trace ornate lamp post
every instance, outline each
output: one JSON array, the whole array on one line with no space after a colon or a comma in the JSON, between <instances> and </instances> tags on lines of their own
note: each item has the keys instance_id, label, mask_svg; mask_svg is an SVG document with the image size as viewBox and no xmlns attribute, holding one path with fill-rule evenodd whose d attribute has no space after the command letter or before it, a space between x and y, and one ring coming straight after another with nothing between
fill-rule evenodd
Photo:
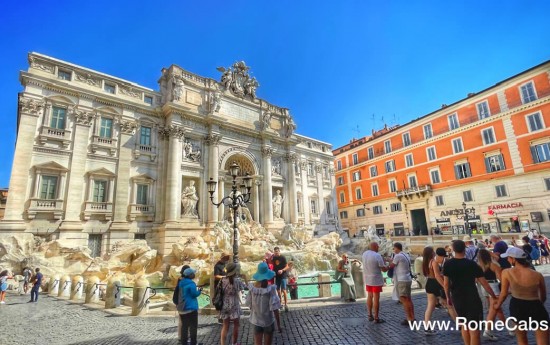
<instances>
[{"instance_id":1,"label":"ornate lamp post","mask_svg":"<svg viewBox=\"0 0 550 345\"><path fill-rule=\"evenodd\" d=\"M237 189L237 178L240 169L239 165L234 162L230 165L230 173L233 179L232 187L232 191L229 196L223 197L221 201L217 203L213 201L213 196L216 189L217 181L214 181L213 178L206 182L212 204L219 208L222 204L226 207L230 208L233 212L233 260L236 265L239 261L238 251L239 253L239 237L237 223L239 207L245 206L250 200L252 184L252 178L247 172L245 177L242 178L242 183L239 187L240 193Z\"/></svg>"},{"instance_id":2,"label":"ornate lamp post","mask_svg":"<svg viewBox=\"0 0 550 345\"><path fill-rule=\"evenodd\" d=\"M468 236L471 236L471 228L469 223L470 215L472 215L472 218L475 218L475 208L466 209L466 203L464 202L462 203L463 211L463 215L464 220L465 232Z\"/></svg>"}]
</instances>

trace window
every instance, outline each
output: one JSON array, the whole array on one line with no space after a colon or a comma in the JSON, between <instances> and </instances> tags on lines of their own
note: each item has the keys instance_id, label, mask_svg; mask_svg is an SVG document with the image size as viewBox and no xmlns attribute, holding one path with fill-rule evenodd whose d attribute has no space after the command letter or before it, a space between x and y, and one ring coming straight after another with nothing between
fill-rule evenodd
<instances>
[{"instance_id":1,"label":"window","mask_svg":"<svg viewBox=\"0 0 550 345\"><path fill-rule=\"evenodd\" d=\"M344 183L344 177L338 177L338 185L343 185Z\"/></svg>"},{"instance_id":2,"label":"window","mask_svg":"<svg viewBox=\"0 0 550 345\"><path fill-rule=\"evenodd\" d=\"M52 107L52 114L50 122L50 126L51 128L60 129L65 129L66 109L57 107Z\"/></svg>"},{"instance_id":3,"label":"window","mask_svg":"<svg viewBox=\"0 0 550 345\"><path fill-rule=\"evenodd\" d=\"M107 198L106 190L107 188L107 181L103 180L94 180L93 197L93 202L106 202Z\"/></svg>"},{"instance_id":4,"label":"window","mask_svg":"<svg viewBox=\"0 0 550 345\"><path fill-rule=\"evenodd\" d=\"M323 178L326 180L328 180L330 177L328 166L324 165L323 168Z\"/></svg>"},{"instance_id":5,"label":"window","mask_svg":"<svg viewBox=\"0 0 550 345\"><path fill-rule=\"evenodd\" d=\"M150 146L151 144L151 129L152 128L148 127L141 126L140 131L140 144Z\"/></svg>"},{"instance_id":6,"label":"window","mask_svg":"<svg viewBox=\"0 0 550 345\"><path fill-rule=\"evenodd\" d=\"M443 206L444 204L444 199L443 195L440 195L436 196L436 205L439 206Z\"/></svg>"},{"instance_id":7,"label":"window","mask_svg":"<svg viewBox=\"0 0 550 345\"><path fill-rule=\"evenodd\" d=\"M405 159L406 167L412 167L414 165L413 154L407 154L406 156L405 154Z\"/></svg>"},{"instance_id":8,"label":"window","mask_svg":"<svg viewBox=\"0 0 550 345\"><path fill-rule=\"evenodd\" d=\"M392 172L396 170L395 168L395 164L394 160L390 160L390 161L385 162L385 169L386 173Z\"/></svg>"},{"instance_id":9,"label":"window","mask_svg":"<svg viewBox=\"0 0 550 345\"><path fill-rule=\"evenodd\" d=\"M391 142L392 141L388 140L384 142L384 146L385 152L386 154L392 152Z\"/></svg>"},{"instance_id":10,"label":"window","mask_svg":"<svg viewBox=\"0 0 550 345\"><path fill-rule=\"evenodd\" d=\"M417 183L416 176L414 175L409 175L408 178L409 182L409 186L410 188L414 188L418 186Z\"/></svg>"},{"instance_id":11,"label":"window","mask_svg":"<svg viewBox=\"0 0 550 345\"><path fill-rule=\"evenodd\" d=\"M134 240L146 240L146 234L144 233L135 233L134 236Z\"/></svg>"},{"instance_id":12,"label":"window","mask_svg":"<svg viewBox=\"0 0 550 345\"><path fill-rule=\"evenodd\" d=\"M353 161L354 166L355 165L358 164L358 157L357 153L354 153L352 157Z\"/></svg>"},{"instance_id":13,"label":"window","mask_svg":"<svg viewBox=\"0 0 550 345\"><path fill-rule=\"evenodd\" d=\"M436 151L435 146L432 146L427 148L427 153L428 161L432 161L436 159Z\"/></svg>"},{"instance_id":14,"label":"window","mask_svg":"<svg viewBox=\"0 0 550 345\"><path fill-rule=\"evenodd\" d=\"M109 93L114 94L115 94L115 85L106 83L104 85L104 90Z\"/></svg>"},{"instance_id":15,"label":"window","mask_svg":"<svg viewBox=\"0 0 550 345\"><path fill-rule=\"evenodd\" d=\"M382 206L374 206L373 209L373 214L382 214L383 212Z\"/></svg>"},{"instance_id":16,"label":"window","mask_svg":"<svg viewBox=\"0 0 550 345\"><path fill-rule=\"evenodd\" d=\"M342 164L340 160L338 161L337 162L337 170L341 170L342 168Z\"/></svg>"},{"instance_id":17,"label":"window","mask_svg":"<svg viewBox=\"0 0 550 345\"><path fill-rule=\"evenodd\" d=\"M535 91L533 82L528 82L528 83L521 86L520 88L521 92L522 100L524 104L527 103L531 102L537 99L537 97Z\"/></svg>"},{"instance_id":18,"label":"window","mask_svg":"<svg viewBox=\"0 0 550 345\"><path fill-rule=\"evenodd\" d=\"M62 80L65 80L70 81L71 79L71 72L70 72L63 70L59 69L61 70L58 70L58 78Z\"/></svg>"},{"instance_id":19,"label":"window","mask_svg":"<svg viewBox=\"0 0 550 345\"><path fill-rule=\"evenodd\" d=\"M499 171L501 171L505 169L505 167L502 154L497 154L499 155L494 155L486 157L485 158L486 172L489 173Z\"/></svg>"},{"instance_id":20,"label":"window","mask_svg":"<svg viewBox=\"0 0 550 345\"><path fill-rule=\"evenodd\" d=\"M342 192L340 194L340 203L344 203L345 201L345 194L346 193Z\"/></svg>"},{"instance_id":21,"label":"window","mask_svg":"<svg viewBox=\"0 0 550 345\"><path fill-rule=\"evenodd\" d=\"M153 97L149 96L144 96L144 102L150 105L154 104L153 103Z\"/></svg>"},{"instance_id":22,"label":"window","mask_svg":"<svg viewBox=\"0 0 550 345\"><path fill-rule=\"evenodd\" d=\"M368 159L373 159L374 157L374 151L373 147L370 147L367 149L368 153Z\"/></svg>"},{"instance_id":23,"label":"window","mask_svg":"<svg viewBox=\"0 0 550 345\"><path fill-rule=\"evenodd\" d=\"M354 172L353 173L353 181L358 181L362 178L361 177L360 171L356 171Z\"/></svg>"},{"instance_id":24,"label":"window","mask_svg":"<svg viewBox=\"0 0 550 345\"><path fill-rule=\"evenodd\" d=\"M332 215L331 201L327 200L325 202L325 207L327 215Z\"/></svg>"},{"instance_id":25,"label":"window","mask_svg":"<svg viewBox=\"0 0 550 345\"><path fill-rule=\"evenodd\" d=\"M342 219L346 219L348 218L348 214L347 211L341 211L340 214L340 218Z\"/></svg>"},{"instance_id":26,"label":"window","mask_svg":"<svg viewBox=\"0 0 550 345\"><path fill-rule=\"evenodd\" d=\"M432 127L431 124L428 124L423 127L424 131L424 138L427 139L431 138L433 135L432 131Z\"/></svg>"},{"instance_id":27,"label":"window","mask_svg":"<svg viewBox=\"0 0 550 345\"><path fill-rule=\"evenodd\" d=\"M496 187L495 185L496 195L498 197L504 197L509 195L507 195L506 186L504 185L497 185Z\"/></svg>"},{"instance_id":28,"label":"window","mask_svg":"<svg viewBox=\"0 0 550 345\"><path fill-rule=\"evenodd\" d=\"M145 184L139 184L137 185L136 204L143 205L148 205L148 188L149 186Z\"/></svg>"},{"instance_id":29,"label":"window","mask_svg":"<svg viewBox=\"0 0 550 345\"><path fill-rule=\"evenodd\" d=\"M459 164L455 165L455 173L456 179L462 179L467 178L472 176L469 163L461 163L463 164Z\"/></svg>"},{"instance_id":30,"label":"window","mask_svg":"<svg viewBox=\"0 0 550 345\"><path fill-rule=\"evenodd\" d=\"M482 130L482 137L484 145L488 145L494 143L495 141L495 137L494 132L492 127Z\"/></svg>"},{"instance_id":31,"label":"window","mask_svg":"<svg viewBox=\"0 0 550 345\"><path fill-rule=\"evenodd\" d=\"M112 130L113 120L109 118L105 118L103 117L101 118L99 136L103 138L111 138L112 136Z\"/></svg>"},{"instance_id":32,"label":"window","mask_svg":"<svg viewBox=\"0 0 550 345\"><path fill-rule=\"evenodd\" d=\"M372 177L376 177L378 175L377 172L377 167L375 166L371 166L369 170L370 170L370 176Z\"/></svg>"},{"instance_id":33,"label":"window","mask_svg":"<svg viewBox=\"0 0 550 345\"><path fill-rule=\"evenodd\" d=\"M531 151L534 163L537 163L550 161L550 142L545 143L532 146L531 147Z\"/></svg>"},{"instance_id":34,"label":"window","mask_svg":"<svg viewBox=\"0 0 550 345\"><path fill-rule=\"evenodd\" d=\"M548 191L550 191L550 178L545 178L544 180L547 192Z\"/></svg>"},{"instance_id":35,"label":"window","mask_svg":"<svg viewBox=\"0 0 550 345\"><path fill-rule=\"evenodd\" d=\"M311 209L311 213L313 214L317 214L317 204L315 199L311 199L313 200L310 200Z\"/></svg>"},{"instance_id":36,"label":"window","mask_svg":"<svg viewBox=\"0 0 550 345\"><path fill-rule=\"evenodd\" d=\"M307 147L311 149L312 148L312 144L313 143L309 142L307 143Z\"/></svg>"},{"instance_id":37,"label":"window","mask_svg":"<svg viewBox=\"0 0 550 345\"><path fill-rule=\"evenodd\" d=\"M534 113L536 114L527 115L526 118L528 123L529 129L531 132L543 129L544 127L543 121L540 113Z\"/></svg>"},{"instance_id":38,"label":"window","mask_svg":"<svg viewBox=\"0 0 550 345\"><path fill-rule=\"evenodd\" d=\"M463 191L463 201L465 202L469 202L473 201L472 194L470 190L466 191Z\"/></svg>"},{"instance_id":39,"label":"window","mask_svg":"<svg viewBox=\"0 0 550 345\"><path fill-rule=\"evenodd\" d=\"M312 163L308 163L307 167L308 169L308 176L312 176L314 175L313 170L313 165Z\"/></svg>"},{"instance_id":40,"label":"window","mask_svg":"<svg viewBox=\"0 0 550 345\"><path fill-rule=\"evenodd\" d=\"M356 212L357 217L364 217L365 215L365 209L363 208L359 208L361 209L357 209Z\"/></svg>"},{"instance_id":41,"label":"window","mask_svg":"<svg viewBox=\"0 0 550 345\"><path fill-rule=\"evenodd\" d=\"M371 187L372 192L372 196L377 196L379 195L378 186L377 184L372 184Z\"/></svg>"},{"instance_id":42,"label":"window","mask_svg":"<svg viewBox=\"0 0 550 345\"><path fill-rule=\"evenodd\" d=\"M476 106L478 114L478 116L480 120L486 118L490 116L490 113L487 100L477 104Z\"/></svg>"},{"instance_id":43,"label":"window","mask_svg":"<svg viewBox=\"0 0 550 345\"><path fill-rule=\"evenodd\" d=\"M359 188L357 189L356 190L356 200L361 200L362 198L362 192L360 188Z\"/></svg>"},{"instance_id":44,"label":"window","mask_svg":"<svg viewBox=\"0 0 550 345\"><path fill-rule=\"evenodd\" d=\"M457 138L452 140L453 150L454 153L456 154L462 152L463 152L462 138Z\"/></svg>"},{"instance_id":45,"label":"window","mask_svg":"<svg viewBox=\"0 0 550 345\"><path fill-rule=\"evenodd\" d=\"M431 181L432 184L436 184L441 182L440 177L440 173L438 169L434 169L430 171L430 175Z\"/></svg>"},{"instance_id":46,"label":"window","mask_svg":"<svg viewBox=\"0 0 550 345\"><path fill-rule=\"evenodd\" d=\"M401 203L393 203L390 205L391 211L392 212L397 212L402 210Z\"/></svg>"},{"instance_id":47,"label":"window","mask_svg":"<svg viewBox=\"0 0 550 345\"><path fill-rule=\"evenodd\" d=\"M389 180L389 188L390 192L395 193L397 190L397 185L396 180Z\"/></svg>"},{"instance_id":48,"label":"window","mask_svg":"<svg viewBox=\"0 0 550 345\"><path fill-rule=\"evenodd\" d=\"M409 132L402 134L403 144L403 146L406 147L410 145L411 145L411 141L410 134Z\"/></svg>"},{"instance_id":49,"label":"window","mask_svg":"<svg viewBox=\"0 0 550 345\"><path fill-rule=\"evenodd\" d=\"M459 128L459 124L457 115L456 113L448 116L449 130L453 130Z\"/></svg>"},{"instance_id":50,"label":"window","mask_svg":"<svg viewBox=\"0 0 550 345\"><path fill-rule=\"evenodd\" d=\"M40 198L42 199L46 199L50 200L58 198L57 197L57 187L58 177L56 176L47 176L43 175L41 176L40 187Z\"/></svg>"}]
</instances>

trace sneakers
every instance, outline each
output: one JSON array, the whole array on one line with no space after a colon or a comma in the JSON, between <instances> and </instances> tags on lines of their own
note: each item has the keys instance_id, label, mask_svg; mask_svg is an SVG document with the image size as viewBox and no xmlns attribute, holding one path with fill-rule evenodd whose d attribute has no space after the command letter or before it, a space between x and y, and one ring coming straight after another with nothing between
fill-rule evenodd
<instances>
[{"instance_id":1,"label":"sneakers","mask_svg":"<svg viewBox=\"0 0 550 345\"><path fill-rule=\"evenodd\" d=\"M491 341L497 341L498 339L498 337L497 337L489 331L487 330L486 329L483 333L483 337Z\"/></svg>"},{"instance_id":2,"label":"sneakers","mask_svg":"<svg viewBox=\"0 0 550 345\"><path fill-rule=\"evenodd\" d=\"M5 301L1 301L0 304L5 304Z\"/></svg>"}]
</instances>

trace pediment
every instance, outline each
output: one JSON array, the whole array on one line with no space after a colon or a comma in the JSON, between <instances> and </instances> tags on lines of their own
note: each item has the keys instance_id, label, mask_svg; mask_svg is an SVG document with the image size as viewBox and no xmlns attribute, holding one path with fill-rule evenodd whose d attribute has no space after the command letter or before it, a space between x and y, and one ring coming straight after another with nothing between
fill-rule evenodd
<instances>
[{"instance_id":1,"label":"pediment","mask_svg":"<svg viewBox=\"0 0 550 345\"><path fill-rule=\"evenodd\" d=\"M147 174L138 174L140 175L132 176L131 179L134 180L156 180Z\"/></svg>"},{"instance_id":2,"label":"pediment","mask_svg":"<svg viewBox=\"0 0 550 345\"><path fill-rule=\"evenodd\" d=\"M102 106L104 107L99 107L95 109L101 113L113 115L121 115L121 112L115 108L114 107L106 106Z\"/></svg>"},{"instance_id":3,"label":"pediment","mask_svg":"<svg viewBox=\"0 0 550 345\"><path fill-rule=\"evenodd\" d=\"M54 161L50 161L50 162L39 164L34 166L35 169L38 170L53 170L67 172L68 170L67 168Z\"/></svg>"},{"instance_id":4,"label":"pediment","mask_svg":"<svg viewBox=\"0 0 550 345\"><path fill-rule=\"evenodd\" d=\"M68 97L61 95L56 95L46 98L55 105L55 103L62 103L72 105L76 105L76 102L72 99Z\"/></svg>"},{"instance_id":5,"label":"pediment","mask_svg":"<svg viewBox=\"0 0 550 345\"><path fill-rule=\"evenodd\" d=\"M105 168L101 168L87 172L88 175L99 175L115 177L115 174L109 170Z\"/></svg>"}]
</instances>

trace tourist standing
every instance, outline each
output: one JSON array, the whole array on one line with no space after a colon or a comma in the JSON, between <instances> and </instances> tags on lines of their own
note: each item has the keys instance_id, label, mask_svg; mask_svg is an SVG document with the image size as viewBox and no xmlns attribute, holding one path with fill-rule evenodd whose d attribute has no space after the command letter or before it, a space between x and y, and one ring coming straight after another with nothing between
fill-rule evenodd
<instances>
[{"instance_id":1,"label":"tourist standing","mask_svg":"<svg viewBox=\"0 0 550 345\"><path fill-rule=\"evenodd\" d=\"M7 288L8 287L7 280L12 278L13 277L9 276L8 270L3 270L5 271L0 272L0 304L5 304L5 296Z\"/></svg>"},{"instance_id":2,"label":"tourist standing","mask_svg":"<svg viewBox=\"0 0 550 345\"><path fill-rule=\"evenodd\" d=\"M183 274L183 279L180 280L179 285L179 290L185 300L184 310L179 312L182 325L182 329L180 341L185 345L190 338L190 345L197 345L198 314L198 309L199 309L197 297L201 294L203 288L198 288L194 281L196 271L192 268L187 268Z\"/></svg>"},{"instance_id":3,"label":"tourist standing","mask_svg":"<svg viewBox=\"0 0 550 345\"><path fill-rule=\"evenodd\" d=\"M269 270L267 263L263 262L258 265L257 272L253 275L253 279L257 282L249 284L249 292L246 299L246 304L250 309L250 322L254 327L254 345L271 345L272 341L275 323L275 314L281 306L279 297L276 286L267 283L275 276L275 272Z\"/></svg>"},{"instance_id":4,"label":"tourist standing","mask_svg":"<svg viewBox=\"0 0 550 345\"><path fill-rule=\"evenodd\" d=\"M31 300L28 302L37 302L39 293L39 289L40 289L43 277L42 273L40 273L40 268L36 268L34 277L32 279L33 286L31 290Z\"/></svg>"},{"instance_id":5,"label":"tourist standing","mask_svg":"<svg viewBox=\"0 0 550 345\"><path fill-rule=\"evenodd\" d=\"M501 255L505 253L507 251L508 247L507 243L500 238L501 237L495 234L490 235L490 239L493 244L493 250L492 254L494 258L495 258L502 269L510 268L511 267L509 263L506 259L501 257Z\"/></svg>"},{"instance_id":6,"label":"tourist standing","mask_svg":"<svg viewBox=\"0 0 550 345\"><path fill-rule=\"evenodd\" d=\"M172 301L177 306L178 305L180 296L179 297L180 292L179 285L180 281L184 278L184 271L191 266L187 265L183 265L180 271L180 277L179 277L176 285L175 288ZM181 339L182 325L181 320L182 319L178 317L178 338Z\"/></svg>"},{"instance_id":7,"label":"tourist standing","mask_svg":"<svg viewBox=\"0 0 550 345\"><path fill-rule=\"evenodd\" d=\"M239 329L239 324L241 313L241 309L240 305L241 301L240 296L240 292L246 287L236 275L238 269L238 265L234 263L228 263L225 268L226 276L221 279L221 286L223 293L223 306L220 312L219 319L223 320L223 326L221 332L221 345L226 345L227 334L229 330L230 322L233 322L232 340L232 344L237 344Z\"/></svg>"},{"instance_id":8,"label":"tourist standing","mask_svg":"<svg viewBox=\"0 0 550 345\"><path fill-rule=\"evenodd\" d=\"M273 267L276 274L275 279L276 284L279 297L283 302L284 299L284 310L288 312L287 299L287 282L288 272L287 274L288 267L286 257L281 254L279 246L274 248L273 263Z\"/></svg>"},{"instance_id":9,"label":"tourist standing","mask_svg":"<svg viewBox=\"0 0 550 345\"><path fill-rule=\"evenodd\" d=\"M403 306L406 319L401 324L405 326L409 325L409 322L415 320L414 311L414 306L411 299L412 277L410 261L409 257L403 252L402 244L398 242L393 244L394 256L393 260L388 269L394 269L394 275L397 293L399 300Z\"/></svg>"},{"instance_id":10,"label":"tourist standing","mask_svg":"<svg viewBox=\"0 0 550 345\"><path fill-rule=\"evenodd\" d=\"M382 257L378 252L380 246L375 242L371 242L369 246L369 250L365 251L362 256L362 261L364 269L363 273L364 277L364 281L366 285L368 317L369 321L373 321L376 323L381 323L385 322L383 319L379 318L379 305L380 295L384 281L382 274L382 271L387 271L387 267Z\"/></svg>"},{"instance_id":11,"label":"tourist standing","mask_svg":"<svg viewBox=\"0 0 550 345\"><path fill-rule=\"evenodd\" d=\"M466 247L465 256L466 258L471 260L475 260L477 256L478 250L477 246L475 245L473 240L470 236L466 235L463 238L464 243L465 241Z\"/></svg>"},{"instance_id":12,"label":"tourist standing","mask_svg":"<svg viewBox=\"0 0 550 345\"><path fill-rule=\"evenodd\" d=\"M497 299L491 297L484 288L481 292L483 296L487 299L488 307L486 320L490 321L489 326L483 333L483 337L495 341L499 339L492 333L492 326L497 316L505 323L505 318L502 309L495 309L494 307L497 302L498 297L500 293L499 282L502 270L498 264L492 258L490 252L485 249L480 249L478 255L478 263L483 271L484 277L488 282L497 298Z\"/></svg>"},{"instance_id":13,"label":"tourist standing","mask_svg":"<svg viewBox=\"0 0 550 345\"><path fill-rule=\"evenodd\" d=\"M335 273L335 280L341 282L341 296L345 301L352 302L356 302L356 294L354 282L353 278L351 274L351 264L347 254L342 254L342 260L339 261L338 266Z\"/></svg>"},{"instance_id":14,"label":"tourist standing","mask_svg":"<svg viewBox=\"0 0 550 345\"><path fill-rule=\"evenodd\" d=\"M24 294L27 294L30 281L30 280L32 276L32 270L27 266L26 266L23 271L23 288Z\"/></svg>"},{"instance_id":15,"label":"tourist standing","mask_svg":"<svg viewBox=\"0 0 550 345\"><path fill-rule=\"evenodd\" d=\"M473 261L465 258L465 249L466 245L463 241L457 240L452 242L452 246L455 256L444 264L443 272L444 276L444 287L448 305L453 305L458 316L465 318L467 322L474 321L482 321L483 317L483 309L476 285L476 280L479 282L492 298L496 298L495 294L483 276L483 272L479 265ZM479 327L474 327L470 328L466 326L461 329L464 344L471 345L475 345L480 344L480 332Z\"/></svg>"},{"instance_id":16,"label":"tourist standing","mask_svg":"<svg viewBox=\"0 0 550 345\"><path fill-rule=\"evenodd\" d=\"M288 288L291 300L297 300L298 298L298 287L297 285L298 275L294 266L294 262L289 260L288 264L288 268L289 268L287 272L288 274Z\"/></svg>"},{"instance_id":17,"label":"tourist standing","mask_svg":"<svg viewBox=\"0 0 550 345\"><path fill-rule=\"evenodd\" d=\"M230 254L226 253L222 253L219 260L216 263L214 267L214 286L217 286L220 280L226 275L225 270L226 265L228 262L230 258ZM213 295L212 300L215 299Z\"/></svg>"},{"instance_id":18,"label":"tourist standing","mask_svg":"<svg viewBox=\"0 0 550 345\"><path fill-rule=\"evenodd\" d=\"M535 332L536 342L539 345L549 343L549 329L541 330L541 323L545 321L547 325L550 320L549 315L544 306L547 295L544 277L541 273L530 269L526 254L521 248L511 247L501 257L506 258L509 262L512 268L507 270L503 270L501 276L502 289L498 301L493 308L499 309L507 297L509 288L511 292L512 296L509 307L510 311L510 316L515 318L519 322L527 322L528 327L536 328ZM518 327L515 332L518 344L523 345L528 344L527 335L525 328ZM533 322L535 322L538 327L534 327Z\"/></svg>"}]
</instances>

